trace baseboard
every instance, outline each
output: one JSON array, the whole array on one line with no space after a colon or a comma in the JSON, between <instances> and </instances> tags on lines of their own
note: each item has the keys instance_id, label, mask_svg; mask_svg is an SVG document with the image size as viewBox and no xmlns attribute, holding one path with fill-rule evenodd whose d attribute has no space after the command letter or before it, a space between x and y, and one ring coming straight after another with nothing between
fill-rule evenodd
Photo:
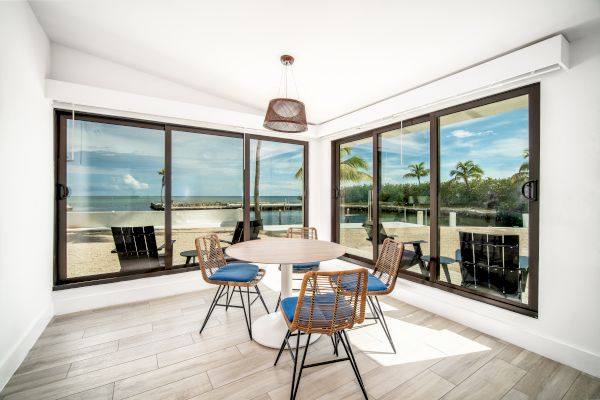
<instances>
[{"instance_id":1,"label":"baseboard","mask_svg":"<svg viewBox=\"0 0 600 400\"><path fill-rule=\"evenodd\" d=\"M206 289L208 285L202 280L201 275L197 270L191 272L140 279L71 289L67 289L53 292L54 312L58 315L130 303L143 301Z\"/></svg>"},{"instance_id":2,"label":"baseboard","mask_svg":"<svg viewBox=\"0 0 600 400\"><path fill-rule=\"evenodd\" d=\"M53 317L53 304L49 303L47 307L43 310L30 326L28 330L0 362L0 392L5 386L26 357L28 353Z\"/></svg>"},{"instance_id":3,"label":"baseboard","mask_svg":"<svg viewBox=\"0 0 600 400\"><path fill-rule=\"evenodd\" d=\"M460 296L405 280L399 279L395 290L391 295L404 302L436 314L541 355L594 376L600 377L600 355L595 354L547 336L542 333L543 328L539 320L528 317Z\"/></svg>"}]
</instances>

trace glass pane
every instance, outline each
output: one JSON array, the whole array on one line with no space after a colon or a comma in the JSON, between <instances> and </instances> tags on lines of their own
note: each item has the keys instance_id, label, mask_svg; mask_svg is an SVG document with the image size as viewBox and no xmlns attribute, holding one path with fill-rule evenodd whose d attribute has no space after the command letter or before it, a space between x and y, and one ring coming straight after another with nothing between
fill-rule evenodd
<instances>
[{"instance_id":1,"label":"glass pane","mask_svg":"<svg viewBox=\"0 0 600 400\"><path fill-rule=\"evenodd\" d=\"M373 256L372 233L372 198L373 180L372 176L373 164L373 150L372 137L341 144L339 150L340 201L339 222L340 244L346 246L347 253L371 260Z\"/></svg>"},{"instance_id":2,"label":"glass pane","mask_svg":"<svg viewBox=\"0 0 600 400\"><path fill-rule=\"evenodd\" d=\"M524 303L528 302L528 230L529 204L521 194L521 185L528 180L529 163L528 96L526 95L440 117L440 207L439 211L440 229L441 280L473 289L488 295L503 297Z\"/></svg>"},{"instance_id":3,"label":"glass pane","mask_svg":"<svg viewBox=\"0 0 600 400\"><path fill-rule=\"evenodd\" d=\"M67 120L67 183L71 193L67 201L67 278L121 272L132 272L164 267L164 252L158 248L164 243L164 214L161 197L163 190L161 173L164 167L164 131L158 130L84 121Z\"/></svg>"},{"instance_id":4,"label":"glass pane","mask_svg":"<svg viewBox=\"0 0 600 400\"><path fill-rule=\"evenodd\" d=\"M304 146L289 143L250 139L250 231L251 239L268 236L285 237L289 226L303 226L304 220L304 176L303 172Z\"/></svg>"},{"instance_id":5,"label":"glass pane","mask_svg":"<svg viewBox=\"0 0 600 400\"><path fill-rule=\"evenodd\" d=\"M383 133L379 137L380 169L379 220L381 224L379 228L379 246L389 236L405 243L405 253L401 269L429 277L428 266L430 251L429 237L430 229L430 209L429 205L430 183L430 140L429 121Z\"/></svg>"},{"instance_id":6,"label":"glass pane","mask_svg":"<svg viewBox=\"0 0 600 400\"><path fill-rule=\"evenodd\" d=\"M195 237L214 233L218 235L224 246L242 240L243 226L243 139L239 138L179 131L172 131L172 239L175 240L173 254L173 265L182 265L197 262L195 250Z\"/></svg>"}]
</instances>

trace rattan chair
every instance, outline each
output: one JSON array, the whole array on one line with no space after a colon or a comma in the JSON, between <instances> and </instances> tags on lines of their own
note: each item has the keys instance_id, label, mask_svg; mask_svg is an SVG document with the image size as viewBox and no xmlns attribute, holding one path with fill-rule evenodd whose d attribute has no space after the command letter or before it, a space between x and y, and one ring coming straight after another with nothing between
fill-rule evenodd
<instances>
[{"instance_id":1,"label":"rattan chair","mask_svg":"<svg viewBox=\"0 0 600 400\"><path fill-rule=\"evenodd\" d=\"M264 276L266 271L254 264L244 263L233 263L227 264L217 235L213 234L196 238L195 243L202 276L208 284L219 285L199 333L201 334L216 306L232 307L243 309L246 323L250 338L252 341L252 329L251 306L256 299L260 299L267 313L270 313L257 285ZM240 296L241 305L231 305L231 301L236 289ZM247 299L245 303L242 288L245 288ZM225 295L225 304L218 302ZM251 294L257 295L251 302L250 298ZM255 291L249 291L252 286Z\"/></svg>"},{"instance_id":2,"label":"rattan chair","mask_svg":"<svg viewBox=\"0 0 600 400\"><path fill-rule=\"evenodd\" d=\"M314 240L318 240L317 232L316 228L312 227L289 227L287 231L287 238L294 238ZM311 262L296 264L292 264L292 273L297 274L303 274L310 271L315 271L319 270L320 262ZM275 310L276 312L279 307L281 299L281 295L280 293ZM292 279L295 281L302 281L302 279ZM281 266L279 268L281 271Z\"/></svg>"},{"instance_id":3,"label":"rattan chair","mask_svg":"<svg viewBox=\"0 0 600 400\"><path fill-rule=\"evenodd\" d=\"M294 362L290 399L295 399L298 391L303 369L343 361L349 361L366 400L367 395L346 331L364 320L366 294L368 279L367 269L360 269L330 272L313 271L307 272L304 276L299 296L284 298L281 303L281 311L288 328L287 332L275 361L276 366L283 351L287 345ZM337 344L341 342L347 357L318 362L313 364L305 364L312 333L328 335L334 344L337 356ZM297 376L299 352L300 336L306 334L308 336ZM295 352L290 343L291 336L296 336Z\"/></svg>"},{"instance_id":4,"label":"rattan chair","mask_svg":"<svg viewBox=\"0 0 600 400\"><path fill-rule=\"evenodd\" d=\"M378 296L386 295L393 291L396 282L399 269L404 250L404 243L388 238L384 240L382 248L374 268L368 279L367 299L373 317L367 317L364 319L373 319L380 322L385 333L394 352L396 351L383 311L378 300Z\"/></svg>"}]
</instances>

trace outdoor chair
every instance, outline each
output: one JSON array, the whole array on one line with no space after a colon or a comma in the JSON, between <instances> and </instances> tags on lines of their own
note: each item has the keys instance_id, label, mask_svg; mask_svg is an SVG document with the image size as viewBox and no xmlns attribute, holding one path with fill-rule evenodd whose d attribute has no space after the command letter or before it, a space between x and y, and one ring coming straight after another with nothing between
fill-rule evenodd
<instances>
[{"instance_id":1,"label":"outdoor chair","mask_svg":"<svg viewBox=\"0 0 600 400\"><path fill-rule=\"evenodd\" d=\"M312 227L288 227L286 238L297 238L313 240L318 240L317 232L316 228ZM320 262L311 262L295 264L292 265L292 273L297 274L303 274L309 271L314 271L318 270L320 266ZM278 300L275 310L276 312L279 307L281 299L281 295L280 293ZM303 279L293 279L293 281L300 281ZM279 270L281 270L281 266L279 266Z\"/></svg>"},{"instance_id":2,"label":"outdoor chair","mask_svg":"<svg viewBox=\"0 0 600 400\"><path fill-rule=\"evenodd\" d=\"M314 271L307 272L304 276L299 296L284 298L281 303L281 311L288 328L275 362L276 366L283 351L287 347L294 363L290 399L296 398L300 382L304 368L314 367L337 362L349 361L365 399L368 398L352 349L346 330L364 321L365 303L367 290L368 274L366 269L360 269L330 272ZM328 335L334 345L336 358L311 364L305 364L310 345L310 340L313 333ZM301 335L308 335L307 342L298 368L300 355L299 348ZM346 356L340 359L336 348L341 342ZM292 336L296 336L295 352L290 341Z\"/></svg>"},{"instance_id":3,"label":"outdoor chair","mask_svg":"<svg viewBox=\"0 0 600 400\"><path fill-rule=\"evenodd\" d=\"M250 338L252 341L252 325L251 306L259 298L268 314L268 309L259 289L258 284L265 274L265 270L254 264L246 263L233 263L227 264L217 235L214 234L196 238L195 242L201 273L205 282L219 286L199 332L201 334L216 306L224 306L227 312L229 307L242 308L244 313L245 320ZM236 290L239 294L242 305L232 305L231 300ZM218 303L223 296L225 296L225 303ZM246 302L244 298L243 287L245 288ZM250 298L251 294L255 295L254 300ZM249 288L254 288L253 292Z\"/></svg>"},{"instance_id":4,"label":"outdoor chair","mask_svg":"<svg viewBox=\"0 0 600 400\"><path fill-rule=\"evenodd\" d=\"M244 225L244 221L237 221L235 229L231 241L220 239L220 242L225 243L231 245L239 243L244 241L243 236ZM250 220L250 240L254 240L259 239L258 236L262 227L262 220Z\"/></svg>"},{"instance_id":5,"label":"outdoor chair","mask_svg":"<svg viewBox=\"0 0 600 400\"><path fill-rule=\"evenodd\" d=\"M231 241L220 239L220 242L225 243L229 245L233 245L244 241L244 221L237 221L233 234ZM250 240L255 240L259 239L259 234L262 227L262 220L250 220ZM226 255L225 256L226 260L229 261L235 260L234 259ZM222 248L226 248L226 246Z\"/></svg>"},{"instance_id":6,"label":"outdoor chair","mask_svg":"<svg viewBox=\"0 0 600 400\"><path fill-rule=\"evenodd\" d=\"M388 238L394 239L395 237L387 234L384 227L382 223L378 223L378 244L383 244L384 240ZM362 224L362 225L365 229L367 236L366 240L369 241L373 241L373 225L372 221L367 221Z\"/></svg>"},{"instance_id":7,"label":"outdoor chair","mask_svg":"<svg viewBox=\"0 0 600 400\"><path fill-rule=\"evenodd\" d=\"M137 227L111 227L112 235L116 247L110 253L117 254L122 271L130 271L154 269L164 267L164 253L160 252L165 249L165 243L157 248L154 226L141 226Z\"/></svg>"},{"instance_id":8,"label":"outdoor chair","mask_svg":"<svg viewBox=\"0 0 600 400\"><path fill-rule=\"evenodd\" d=\"M519 235L498 235L467 232L459 232L460 246L460 256L459 260L462 278L461 286L473 285L476 289L478 285L484 284L489 288L493 288L506 297L511 296L517 296L520 300L522 295L528 275L526 266L521 267L519 252Z\"/></svg>"}]
</instances>

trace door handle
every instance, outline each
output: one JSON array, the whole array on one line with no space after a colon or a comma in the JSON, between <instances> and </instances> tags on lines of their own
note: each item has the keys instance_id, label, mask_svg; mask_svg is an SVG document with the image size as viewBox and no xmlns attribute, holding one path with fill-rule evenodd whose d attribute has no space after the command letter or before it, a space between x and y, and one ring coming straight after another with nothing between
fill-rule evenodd
<instances>
[{"instance_id":1,"label":"door handle","mask_svg":"<svg viewBox=\"0 0 600 400\"><path fill-rule=\"evenodd\" d=\"M62 184L58 184L56 185L57 189L57 199L60 200L64 200L70 196L70 189L69 187Z\"/></svg>"},{"instance_id":2,"label":"door handle","mask_svg":"<svg viewBox=\"0 0 600 400\"><path fill-rule=\"evenodd\" d=\"M521 192L524 198L525 198L530 201L537 201L538 197L537 196L537 180L531 180L526 182L522 185Z\"/></svg>"}]
</instances>

